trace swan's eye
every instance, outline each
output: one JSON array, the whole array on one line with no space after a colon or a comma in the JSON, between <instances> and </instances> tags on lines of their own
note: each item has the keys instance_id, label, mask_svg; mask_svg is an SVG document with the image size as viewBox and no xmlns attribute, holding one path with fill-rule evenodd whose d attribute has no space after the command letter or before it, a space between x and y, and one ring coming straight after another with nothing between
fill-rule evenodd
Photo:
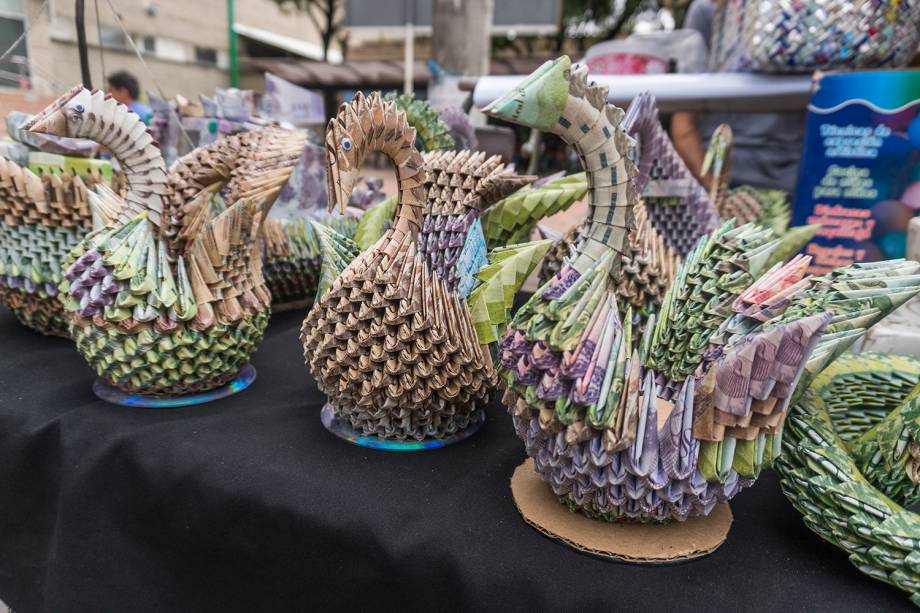
<instances>
[{"instance_id":1,"label":"swan's eye","mask_svg":"<svg viewBox=\"0 0 920 613\"><path fill-rule=\"evenodd\" d=\"M74 106L74 110L78 113L83 113L84 111L84 106L81 104L77 104Z\"/></svg>"},{"instance_id":2,"label":"swan's eye","mask_svg":"<svg viewBox=\"0 0 920 613\"><path fill-rule=\"evenodd\" d=\"M351 139L346 137L341 140L341 145L344 151L349 151L353 148L353 143Z\"/></svg>"}]
</instances>

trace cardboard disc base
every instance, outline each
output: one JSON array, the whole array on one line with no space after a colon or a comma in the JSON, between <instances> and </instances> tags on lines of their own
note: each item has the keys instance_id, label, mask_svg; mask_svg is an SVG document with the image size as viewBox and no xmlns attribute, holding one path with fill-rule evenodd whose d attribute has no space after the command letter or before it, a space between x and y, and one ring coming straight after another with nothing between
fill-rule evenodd
<instances>
[{"instance_id":1,"label":"cardboard disc base","mask_svg":"<svg viewBox=\"0 0 920 613\"><path fill-rule=\"evenodd\" d=\"M591 519L580 513L571 512L553 493L549 486L535 472L532 459L528 459L516 468L511 481L511 486L514 502L525 521L543 534L585 553L622 562L659 565L683 562L703 557L713 552L725 541L732 522L732 514L728 504L718 504L710 515L703 517L692 517L683 522L672 522L661 524L637 523L615 523Z\"/></svg>"}]
</instances>

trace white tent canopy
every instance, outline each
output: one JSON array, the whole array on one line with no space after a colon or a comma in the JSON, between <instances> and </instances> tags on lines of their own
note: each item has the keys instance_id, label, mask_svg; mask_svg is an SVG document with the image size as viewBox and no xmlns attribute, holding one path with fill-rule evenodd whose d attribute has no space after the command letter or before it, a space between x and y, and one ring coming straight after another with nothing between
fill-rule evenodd
<instances>
[{"instance_id":1,"label":"white tent canopy","mask_svg":"<svg viewBox=\"0 0 920 613\"><path fill-rule=\"evenodd\" d=\"M285 51L304 58L319 61L323 61L323 53L320 45L258 28L235 22L233 28L236 34ZM327 60L331 63L341 63L343 59L342 55L338 50L330 49Z\"/></svg>"},{"instance_id":2,"label":"white tent canopy","mask_svg":"<svg viewBox=\"0 0 920 613\"><path fill-rule=\"evenodd\" d=\"M677 110L698 111L714 110L757 111L805 110L810 97L812 85L811 75L798 75L790 76L738 73L705 73L697 74L611 75L592 75L591 80L609 86L609 102L625 107L638 94L648 91L655 95L659 107L664 113ZM473 95L473 105L481 108L509 92L525 79L527 75L514 76L489 76L478 78Z\"/></svg>"}]
</instances>

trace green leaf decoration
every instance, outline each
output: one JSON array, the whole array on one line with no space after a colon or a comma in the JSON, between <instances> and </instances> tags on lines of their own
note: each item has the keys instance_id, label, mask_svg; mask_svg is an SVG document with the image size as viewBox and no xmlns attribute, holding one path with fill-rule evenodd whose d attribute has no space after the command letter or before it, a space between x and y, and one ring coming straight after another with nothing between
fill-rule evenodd
<instances>
[{"instance_id":1,"label":"green leaf decoration","mask_svg":"<svg viewBox=\"0 0 920 613\"><path fill-rule=\"evenodd\" d=\"M535 224L542 219L569 208L572 204L585 196L588 186L585 173L579 173L555 180L537 188L526 187L503 199L483 213L483 225L485 237L490 248L519 243L528 240Z\"/></svg>"},{"instance_id":2,"label":"green leaf decoration","mask_svg":"<svg viewBox=\"0 0 920 613\"><path fill-rule=\"evenodd\" d=\"M315 221L311 223L316 234L319 239L322 261L316 297L317 301L331 286L333 282L362 251L354 241L340 234L333 229L321 223Z\"/></svg>"},{"instance_id":3,"label":"green leaf decoration","mask_svg":"<svg viewBox=\"0 0 920 613\"><path fill-rule=\"evenodd\" d=\"M758 200L762 208L762 213L758 223L774 230L777 234L781 234L788 229L792 216L792 210L788 195L785 191L781 190L756 188L747 186L737 188L746 190Z\"/></svg>"},{"instance_id":4,"label":"green leaf decoration","mask_svg":"<svg viewBox=\"0 0 920 613\"><path fill-rule=\"evenodd\" d=\"M385 96L384 100L395 101L398 108L405 113L409 125L416 129L416 146L423 151L433 151L451 149L455 148L455 142L448 127L440 119L440 114L425 100L415 99L414 94L408 93L397 95L394 91Z\"/></svg>"},{"instance_id":5,"label":"green leaf decoration","mask_svg":"<svg viewBox=\"0 0 920 613\"><path fill-rule=\"evenodd\" d=\"M397 200L395 194L381 202L369 208L361 217L354 232L354 241L362 251L367 249L379 240L391 223L395 215Z\"/></svg>"},{"instance_id":6,"label":"green leaf decoration","mask_svg":"<svg viewBox=\"0 0 920 613\"><path fill-rule=\"evenodd\" d=\"M784 262L788 260L803 249L808 242L814 237L821 225L822 224L808 224L810 225L797 226L790 228L784 232L779 233L780 244L773 253L767 265L768 269L778 262Z\"/></svg>"},{"instance_id":7,"label":"green leaf decoration","mask_svg":"<svg viewBox=\"0 0 920 613\"><path fill-rule=\"evenodd\" d=\"M473 323L481 345L498 341L510 320L515 295L533 270L546 253L552 244L552 240L543 240L494 249L489 256L489 264L482 268L477 275L481 284L474 289L467 301Z\"/></svg>"}]
</instances>

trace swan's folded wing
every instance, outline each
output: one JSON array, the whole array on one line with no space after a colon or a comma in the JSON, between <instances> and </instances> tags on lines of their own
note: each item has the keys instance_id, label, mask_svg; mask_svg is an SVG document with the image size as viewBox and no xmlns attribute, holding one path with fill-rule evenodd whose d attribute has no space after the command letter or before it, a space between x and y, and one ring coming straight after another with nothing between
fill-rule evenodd
<instances>
[{"instance_id":1,"label":"swan's folded wing","mask_svg":"<svg viewBox=\"0 0 920 613\"><path fill-rule=\"evenodd\" d=\"M542 240L493 250L489 256L489 264L482 268L477 275L481 283L471 294L468 299L468 306L480 344L487 344L498 341L503 334L510 319L515 295L552 244L551 240Z\"/></svg>"},{"instance_id":2,"label":"swan's folded wing","mask_svg":"<svg viewBox=\"0 0 920 613\"><path fill-rule=\"evenodd\" d=\"M483 213L484 232L489 246L494 247L517 243L528 239L535 224L542 219L567 209L586 195L588 187L585 173L579 173L552 181L539 187L521 189L497 202Z\"/></svg>"},{"instance_id":3,"label":"swan's folded wing","mask_svg":"<svg viewBox=\"0 0 920 613\"><path fill-rule=\"evenodd\" d=\"M763 466L770 463L776 454L782 425L795 389L798 384L810 355L826 329L831 318L827 312L777 326L754 334L735 344L712 366L695 391L692 438L700 441L700 468L707 479L720 479L732 468L745 478L755 477Z\"/></svg>"},{"instance_id":4,"label":"swan's folded wing","mask_svg":"<svg viewBox=\"0 0 920 613\"><path fill-rule=\"evenodd\" d=\"M389 197L383 201L368 208L358 221L354 236L354 241L361 250L368 249L382 237L386 229L390 226L395 215L397 201L395 195Z\"/></svg>"},{"instance_id":5,"label":"swan's folded wing","mask_svg":"<svg viewBox=\"0 0 920 613\"><path fill-rule=\"evenodd\" d=\"M361 252L361 248L352 240L340 234L333 229L321 223L315 222L309 222L315 233L319 242L322 261L316 297L317 302L334 281Z\"/></svg>"}]
</instances>

